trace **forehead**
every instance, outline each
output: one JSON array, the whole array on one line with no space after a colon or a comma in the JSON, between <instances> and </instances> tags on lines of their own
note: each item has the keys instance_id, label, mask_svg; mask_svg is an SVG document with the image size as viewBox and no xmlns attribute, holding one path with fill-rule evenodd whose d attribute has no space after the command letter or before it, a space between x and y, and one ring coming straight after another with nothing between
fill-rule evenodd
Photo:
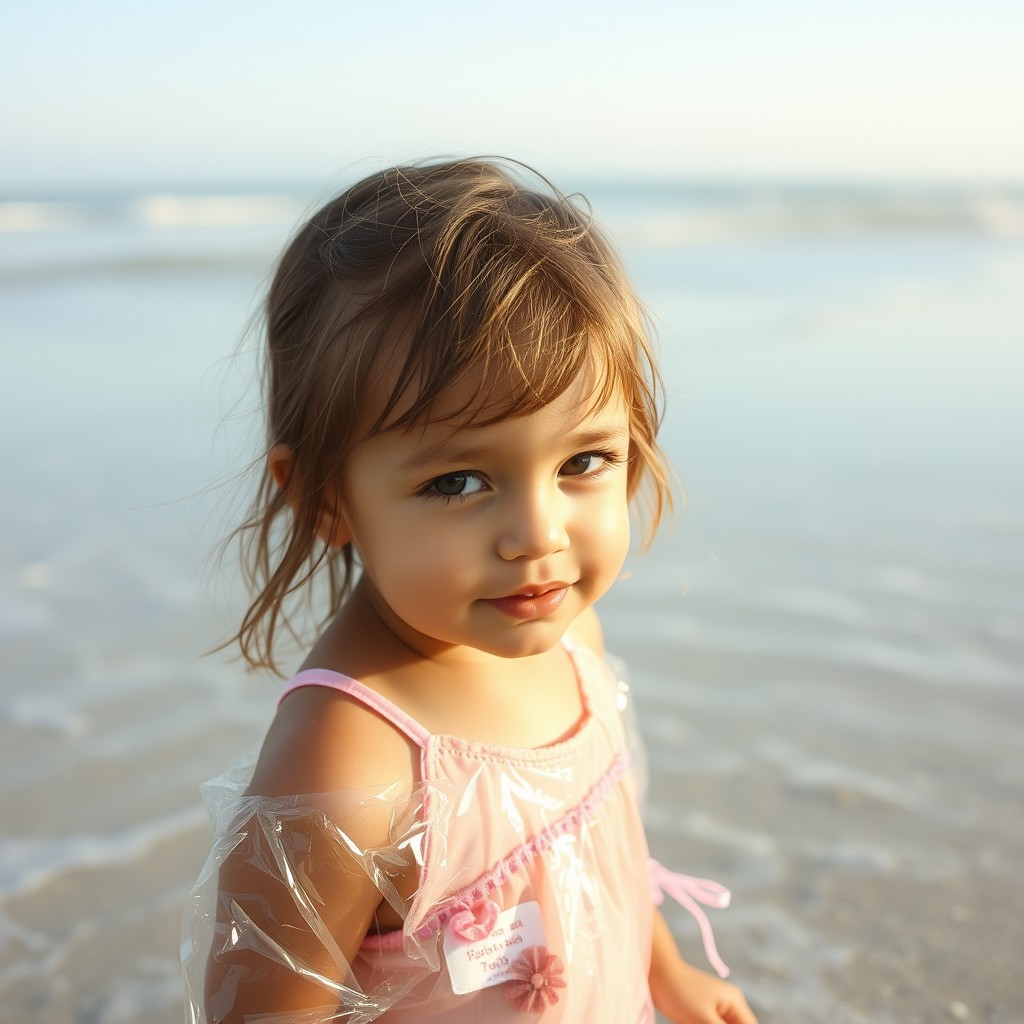
<instances>
[{"instance_id":1,"label":"forehead","mask_svg":"<svg viewBox=\"0 0 1024 1024\"><path fill-rule=\"evenodd\" d=\"M394 447L421 452L441 453L454 447L486 447L493 443L507 448L528 432L548 437L553 445L563 436L585 432L595 438L628 436L631 426L627 404L620 388L607 389L597 386L591 376L581 374L566 389L546 403L533 403L527 408L517 408L514 395L508 387L490 386L472 374L454 383L421 415L412 422L389 427L368 440L369 444L385 439Z\"/></svg>"}]
</instances>

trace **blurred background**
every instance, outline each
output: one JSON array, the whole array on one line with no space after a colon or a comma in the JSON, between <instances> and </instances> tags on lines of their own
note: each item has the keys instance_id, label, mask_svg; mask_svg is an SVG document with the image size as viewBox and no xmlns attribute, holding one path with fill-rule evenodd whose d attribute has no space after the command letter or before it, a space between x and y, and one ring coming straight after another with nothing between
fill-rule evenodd
<instances>
[{"instance_id":1,"label":"blurred background","mask_svg":"<svg viewBox=\"0 0 1024 1024\"><path fill-rule=\"evenodd\" d=\"M566 191L583 190L617 243L658 327L669 405L663 438L687 494L676 519L601 605L610 648L629 659L651 764L650 831L654 852L669 865L728 884L735 907L714 915L720 949L764 1022L1024 1021L1024 887L1024 458L1024 8L1015 0L796 3L466 4L253 3L40 3L6 11L0 47L0 449L7 496L0 509L0 990L7 1020L101 1024L182 1019L177 950L182 905L206 855L207 831L197 787L257 743L271 713L276 685L207 650L233 628L240 604L234 563L210 557L245 505L243 472L261 445L253 336L245 331L276 254L303 213L360 176L387 164L439 155L502 153L533 164ZM685 950L702 961L693 922L669 912Z\"/></svg>"}]
</instances>

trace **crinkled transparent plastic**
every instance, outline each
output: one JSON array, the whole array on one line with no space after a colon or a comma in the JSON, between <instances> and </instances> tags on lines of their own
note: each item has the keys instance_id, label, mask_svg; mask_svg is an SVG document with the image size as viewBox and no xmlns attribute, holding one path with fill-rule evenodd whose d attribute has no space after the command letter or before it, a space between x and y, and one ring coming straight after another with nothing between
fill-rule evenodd
<instances>
[{"instance_id":1,"label":"crinkled transparent plastic","mask_svg":"<svg viewBox=\"0 0 1024 1024\"><path fill-rule=\"evenodd\" d=\"M360 1024L384 1016L388 1022L610 1021L654 1021L647 985L653 905L648 853L638 808L638 740L622 723L629 714L628 686L589 651L572 650L587 714L568 739L538 750L510 750L424 733L420 742L420 781L413 787L277 798L246 794L251 767L240 767L204 787L216 838L186 913L182 947L190 1020ZM402 925L367 936L358 947L339 930L357 879L371 879L385 914Z\"/></svg>"}]
</instances>

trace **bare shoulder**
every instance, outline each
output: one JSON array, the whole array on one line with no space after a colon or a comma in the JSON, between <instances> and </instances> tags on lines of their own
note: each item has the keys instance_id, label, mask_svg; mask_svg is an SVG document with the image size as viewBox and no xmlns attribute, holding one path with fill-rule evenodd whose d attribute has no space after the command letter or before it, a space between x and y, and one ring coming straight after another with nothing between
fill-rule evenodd
<instances>
[{"instance_id":1,"label":"bare shoulder","mask_svg":"<svg viewBox=\"0 0 1024 1024\"><path fill-rule=\"evenodd\" d=\"M254 827L239 828L239 839L222 862L218 877L218 928L222 934L266 934L281 953L270 957L262 943L213 944L205 973L209 1019L235 1024L266 1014L312 1019L325 1000L324 977L343 990L346 969L369 931L393 910L383 903L375 878L358 851L390 850L395 841L393 811L388 801L336 802L333 795L369 788L382 791L396 782L414 784L419 751L389 723L344 693L312 685L293 691L284 699L269 729L248 793L254 797L306 797L311 814L293 814L291 801L285 801L286 815L273 816L275 804L269 799L274 849L286 851L283 863L265 849L268 822L253 811ZM388 862L392 882L406 897L414 889L417 876L412 861L397 868L393 859ZM325 828L321 809L359 807ZM308 970L294 970L293 963L306 965ZM401 927L400 919L390 921L390 927Z\"/></svg>"},{"instance_id":2,"label":"bare shoulder","mask_svg":"<svg viewBox=\"0 0 1024 1024\"><path fill-rule=\"evenodd\" d=\"M397 783L415 784L418 776L418 749L392 725L361 703L347 694L323 686L305 686L290 693L281 704L266 736L250 787L250 794L270 796L282 796L341 792L372 787L382 788Z\"/></svg>"},{"instance_id":3,"label":"bare shoulder","mask_svg":"<svg viewBox=\"0 0 1024 1024\"><path fill-rule=\"evenodd\" d=\"M569 639L577 645L588 648L599 655L603 655L604 651L603 633L598 615L594 607L589 607L574 621L568 632Z\"/></svg>"}]
</instances>

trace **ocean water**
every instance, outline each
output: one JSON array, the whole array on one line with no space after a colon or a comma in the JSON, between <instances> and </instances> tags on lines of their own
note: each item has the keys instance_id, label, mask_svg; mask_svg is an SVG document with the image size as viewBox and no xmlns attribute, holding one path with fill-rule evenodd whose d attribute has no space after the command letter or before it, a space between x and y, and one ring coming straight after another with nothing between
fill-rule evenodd
<instances>
[{"instance_id":1,"label":"ocean water","mask_svg":"<svg viewBox=\"0 0 1024 1024\"><path fill-rule=\"evenodd\" d=\"M670 865L729 884L735 906L713 915L720 948L763 1019L802 1022L1023 1021L1024 809L1024 194L1017 190L688 185L588 187L656 321L669 402L662 439L686 492L676 516L601 605L609 646L630 661L651 766L650 831L653 850ZM195 788L257 741L271 713L274 684L246 675L227 653L203 655L230 627L239 592L230 561L219 566L209 553L245 504L237 475L257 453L259 400L245 328L276 252L313 197L313 189L275 188L258 194L207 190L0 199L0 455L6 476L0 526L0 991L10 1020L96 1022L181 1019L177 950L181 905L205 854L205 823ZM669 911L688 955L702 959L691 922Z\"/></svg>"}]
</instances>

